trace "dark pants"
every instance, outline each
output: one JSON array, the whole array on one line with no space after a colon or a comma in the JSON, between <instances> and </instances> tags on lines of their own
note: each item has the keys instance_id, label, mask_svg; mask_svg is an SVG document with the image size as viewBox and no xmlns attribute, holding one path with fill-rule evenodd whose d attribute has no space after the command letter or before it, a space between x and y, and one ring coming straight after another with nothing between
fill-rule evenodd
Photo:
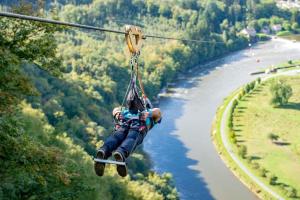
<instances>
[{"instance_id":1,"label":"dark pants","mask_svg":"<svg viewBox=\"0 0 300 200\"><path fill-rule=\"evenodd\" d=\"M136 147L142 143L144 138L146 135L147 131L145 130L141 131L139 130L139 126L132 126L128 127L122 127L116 130L112 135L107 138L104 144L101 148L105 151L106 156L105 157L107 158L111 156L113 151L117 150L118 151L122 153L125 157L126 158L128 158L131 153L136 149Z\"/></svg>"}]
</instances>

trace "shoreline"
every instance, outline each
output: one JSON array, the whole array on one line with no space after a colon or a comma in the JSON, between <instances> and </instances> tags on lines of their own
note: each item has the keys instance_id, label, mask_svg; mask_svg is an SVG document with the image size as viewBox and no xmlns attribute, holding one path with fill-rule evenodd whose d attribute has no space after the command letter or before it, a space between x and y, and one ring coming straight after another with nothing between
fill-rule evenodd
<instances>
[{"instance_id":1,"label":"shoreline","mask_svg":"<svg viewBox=\"0 0 300 200\"><path fill-rule=\"evenodd\" d=\"M228 133L228 127L227 123L229 118L228 113L232 106L233 101L237 99L240 92L243 88L242 86L232 92L225 98L223 102L219 107L215 116L214 121L212 125L212 129L211 134L212 141L220 157L225 164L236 177L251 191L261 199L285 199L279 195L271 189L270 190L269 185L267 185L258 179L259 178L248 169L249 167L245 165L241 162L241 158L235 154L231 147L232 143L229 142ZM296 74L300 72L300 70L291 70L293 71L283 72L274 75L270 75L262 79L263 83L269 79L279 76L289 75L291 76Z\"/></svg>"}]
</instances>

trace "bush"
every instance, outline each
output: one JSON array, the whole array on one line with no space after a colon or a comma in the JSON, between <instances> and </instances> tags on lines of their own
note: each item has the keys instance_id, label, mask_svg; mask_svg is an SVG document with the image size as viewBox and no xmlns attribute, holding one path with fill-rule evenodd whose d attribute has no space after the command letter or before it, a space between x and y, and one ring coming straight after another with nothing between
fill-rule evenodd
<instances>
[{"instance_id":1,"label":"bush","mask_svg":"<svg viewBox=\"0 0 300 200\"><path fill-rule=\"evenodd\" d=\"M276 34L278 36L288 36L292 34L290 31L281 31Z\"/></svg>"},{"instance_id":2,"label":"bush","mask_svg":"<svg viewBox=\"0 0 300 200\"><path fill-rule=\"evenodd\" d=\"M269 180L269 184L272 185L276 185L276 181L278 180L278 176L277 178L276 176L272 174L271 176L270 174Z\"/></svg>"},{"instance_id":3,"label":"bush","mask_svg":"<svg viewBox=\"0 0 300 200\"><path fill-rule=\"evenodd\" d=\"M261 167L260 166L257 162L253 162L252 164L252 168L256 170L257 170Z\"/></svg>"},{"instance_id":4,"label":"bush","mask_svg":"<svg viewBox=\"0 0 300 200\"><path fill-rule=\"evenodd\" d=\"M297 196L297 190L294 188L290 186L289 187L285 187L286 195L287 197L292 198L296 198Z\"/></svg>"},{"instance_id":5,"label":"bush","mask_svg":"<svg viewBox=\"0 0 300 200\"><path fill-rule=\"evenodd\" d=\"M257 36L258 40L261 41L265 41L270 40L270 37L267 35L262 33L258 33Z\"/></svg>"},{"instance_id":6,"label":"bush","mask_svg":"<svg viewBox=\"0 0 300 200\"><path fill-rule=\"evenodd\" d=\"M229 137L231 142L235 144L236 144L237 141L236 138L235 132L231 130L229 133Z\"/></svg>"},{"instance_id":7,"label":"bush","mask_svg":"<svg viewBox=\"0 0 300 200\"><path fill-rule=\"evenodd\" d=\"M247 152L247 147L245 145L241 145L238 149L238 155L244 159L246 158Z\"/></svg>"},{"instance_id":8,"label":"bush","mask_svg":"<svg viewBox=\"0 0 300 200\"><path fill-rule=\"evenodd\" d=\"M272 142L278 140L279 136L273 133L269 133L271 134L268 134L267 138L268 136L268 140L269 138Z\"/></svg>"},{"instance_id":9,"label":"bush","mask_svg":"<svg viewBox=\"0 0 300 200\"><path fill-rule=\"evenodd\" d=\"M245 90L242 90L241 93L242 98L246 93Z\"/></svg>"},{"instance_id":10,"label":"bush","mask_svg":"<svg viewBox=\"0 0 300 200\"><path fill-rule=\"evenodd\" d=\"M261 82L261 78L260 77L256 79L258 80L256 80L257 84L260 84Z\"/></svg>"},{"instance_id":11,"label":"bush","mask_svg":"<svg viewBox=\"0 0 300 200\"><path fill-rule=\"evenodd\" d=\"M255 83L257 82L253 81L249 84L249 87L250 91L254 89L255 87Z\"/></svg>"},{"instance_id":12,"label":"bush","mask_svg":"<svg viewBox=\"0 0 300 200\"><path fill-rule=\"evenodd\" d=\"M233 127L232 117L232 114L231 113L228 121L228 126L231 131Z\"/></svg>"},{"instance_id":13,"label":"bush","mask_svg":"<svg viewBox=\"0 0 300 200\"><path fill-rule=\"evenodd\" d=\"M234 110L238 104L238 101L235 99L232 104L232 108L234 108L231 110L235 111Z\"/></svg>"},{"instance_id":14,"label":"bush","mask_svg":"<svg viewBox=\"0 0 300 200\"><path fill-rule=\"evenodd\" d=\"M294 61L290 60L289 59L288 64L293 64L293 62Z\"/></svg>"},{"instance_id":15,"label":"bush","mask_svg":"<svg viewBox=\"0 0 300 200\"><path fill-rule=\"evenodd\" d=\"M260 168L259 171L259 176L264 177L266 177L267 171L265 168Z\"/></svg>"},{"instance_id":16,"label":"bush","mask_svg":"<svg viewBox=\"0 0 300 200\"><path fill-rule=\"evenodd\" d=\"M292 90L291 86L281 81L276 81L271 84L270 91L272 95L272 98L270 103L274 106L280 106L285 105L287 104L289 99L292 95Z\"/></svg>"},{"instance_id":17,"label":"bush","mask_svg":"<svg viewBox=\"0 0 300 200\"><path fill-rule=\"evenodd\" d=\"M237 99L240 100L242 99L242 94L241 93L239 94Z\"/></svg>"},{"instance_id":18,"label":"bush","mask_svg":"<svg viewBox=\"0 0 300 200\"><path fill-rule=\"evenodd\" d=\"M249 93L251 89L250 90L250 85L248 83L244 88L244 90L245 94Z\"/></svg>"}]
</instances>

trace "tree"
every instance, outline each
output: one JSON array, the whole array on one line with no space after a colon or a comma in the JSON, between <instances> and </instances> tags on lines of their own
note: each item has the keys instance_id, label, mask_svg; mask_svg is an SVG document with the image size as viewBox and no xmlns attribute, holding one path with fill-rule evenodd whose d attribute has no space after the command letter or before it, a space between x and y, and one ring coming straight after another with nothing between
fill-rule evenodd
<instances>
[{"instance_id":1,"label":"tree","mask_svg":"<svg viewBox=\"0 0 300 200\"><path fill-rule=\"evenodd\" d=\"M294 23L298 23L296 24L300 25L300 11L299 13L298 9L292 9L291 12L292 13L291 18L291 22Z\"/></svg>"},{"instance_id":2,"label":"tree","mask_svg":"<svg viewBox=\"0 0 300 200\"><path fill-rule=\"evenodd\" d=\"M241 145L238 149L238 155L244 159L246 158L247 152L247 147L245 145Z\"/></svg>"},{"instance_id":3,"label":"tree","mask_svg":"<svg viewBox=\"0 0 300 200\"><path fill-rule=\"evenodd\" d=\"M287 84L282 81L275 81L271 84L270 89L270 91L272 95L271 101L270 103L275 107L285 105L287 104L289 99L292 95L292 90L291 86Z\"/></svg>"},{"instance_id":4,"label":"tree","mask_svg":"<svg viewBox=\"0 0 300 200\"><path fill-rule=\"evenodd\" d=\"M297 190L295 188L291 187L287 187L285 188L286 192L286 195L291 198L296 198L297 196Z\"/></svg>"},{"instance_id":5,"label":"tree","mask_svg":"<svg viewBox=\"0 0 300 200\"><path fill-rule=\"evenodd\" d=\"M271 174L269 178L269 184L271 185L275 185L277 180L278 180L278 177L273 174Z\"/></svg>"},{"instance_id":6,"label":"tree","mask_svg":"<svg viewBox=\"0 0 300 200\"><path fill-rule=\"evenodd\" d=\"M21 21L2 18L0 20L0 76L0 113L12 111L13 107L19 103L25 96L36 94L36 90L32 86L31 82L21 69L26 63L34 64L38 67L56 76L60 76L60 60L56 55L56 43L53 34L57 29L52 26L35 22Z\"/></svg>"},{"instance_id":7,"label":"tree","mask_svg":"<svg viewBox=\"0 0 300 200\"><path fill-rule=\"evenodd\" d=\"M251 89L250 84L246 84L246 87L245 85L244 90L245 94L249 93Z\"/></svg>"},{"instance_id":8,"label":"tree","mask_svg":"<svg viewBox=\"0 0 300 200\"><path fill-rule=\"evenodd\" d=\"M269 139L273 142L278 140L279 136L273 133L269 133L271 134L268 134L268 139Z\"/></svg>"},{"instance_id":9,"label":"tree","mask_svg":"<svg viewBox=\"0 0 300 200\"><path fill-rule=\"evenodd\" d=\"M259 171L259 175L262 177L266 177L267 171L265 168L260 168Z\"/></svg>"},{"instance_id":10,"label":"tree","mask_svg":"<svg viewBox=\"0 0 300 200\"><path fill-rule=\"evenodd\" d=\"M261 77L257 78L256 83L257 81L258 86L261 82L261 78L259 78Z\"/></svg>"}]
</instances>

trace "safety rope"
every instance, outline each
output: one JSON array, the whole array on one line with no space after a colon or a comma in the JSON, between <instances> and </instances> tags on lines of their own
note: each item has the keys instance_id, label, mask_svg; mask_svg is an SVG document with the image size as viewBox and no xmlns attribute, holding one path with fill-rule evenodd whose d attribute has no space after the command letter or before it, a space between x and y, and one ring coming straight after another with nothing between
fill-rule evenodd
<instances>
[{"instance_id":1,"label":"safety rope","mask_svg":"<svg viewBox=\"0 0 300 200\"><path fill-rule=\"evenodd\" d=\"M128 85L127 89L122 102L121 107L124 108L125 101L128 95L130 89L134 84L137 90L138 89L138 92L142 94L144 107L146 108L146 104L148 103L151 105L150 101L149 101L145 92L141 76L140 71L139 73L138 59L141 53L131 54L130 62L131 72L130 81ZM136 83L138 79L139 87L137 87Z\"/></svg>"}]
</instances>

